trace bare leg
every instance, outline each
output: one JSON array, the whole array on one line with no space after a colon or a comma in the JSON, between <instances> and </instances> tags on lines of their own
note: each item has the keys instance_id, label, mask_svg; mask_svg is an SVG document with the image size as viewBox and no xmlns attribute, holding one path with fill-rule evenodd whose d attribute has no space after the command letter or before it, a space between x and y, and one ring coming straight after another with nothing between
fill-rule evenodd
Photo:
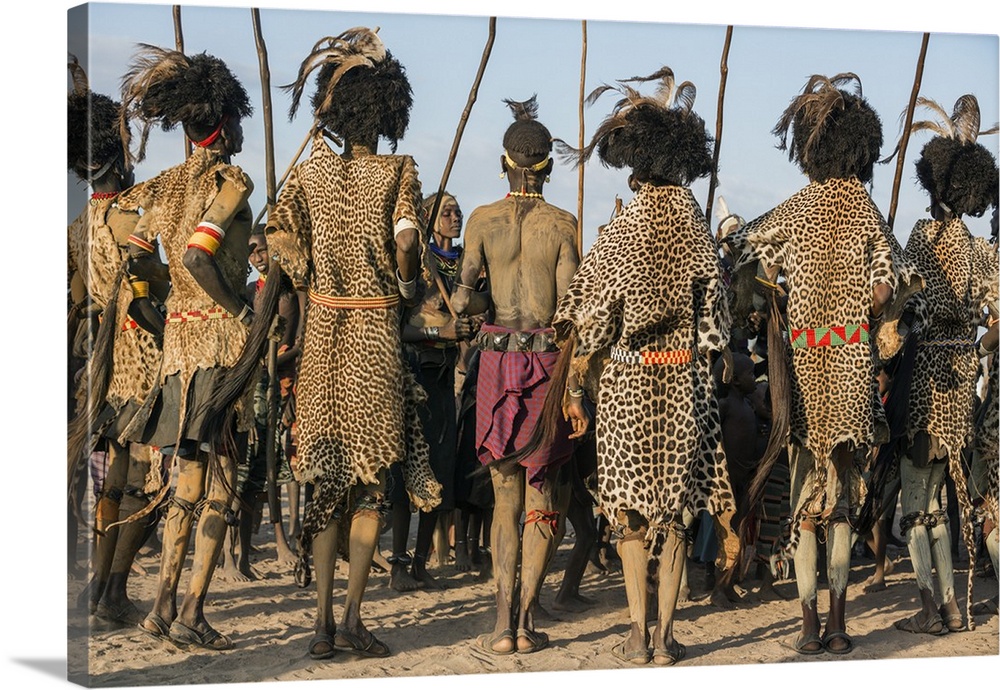
<instances>
[{"instance_id":1,"label":"bare leg","mask_svg":"<svg viewBox=\"0 0 1000 690\"><path fill-rule=\"evenodd\" d=\"M892 565L887 561L886 552L886 540L884 530L885 528L883 518L879 518L876 523L867 542L874 554L875 562L875 570L871 578L864 587L865 592L873 592L886 590L885 578L887 570L891 572Z\"/></svg>"},{"instance_id":2,"label":"bare leg","mask_svg":"<svg viewBox=\"0 0 1000 690\"><path fill-rule=\"evenodd\" d=\"M455 511L455 568L460 572L468 572L472 570L472 564L470 556L469 543L469 530L471 509L466 508L462 508ZM476 542L478 545L478 538Z\"/></svg>"},{"instance_id":3,"label":"bare leg","mask_svg":"<svg viewBox=\"0 0 1000 690\"><path fill-rule=\"evenodd\" d=\"M324 529L313 537L312 549L317 597L317 607L314 636L309 645L309 654L314 659L323 659L332 657L336 651L334 637L336 630L332 607L333 589L337 555L337 546L339 530L339 520L333 518Z\"/></svg>"},{"instance_id":4,"label":"bare leg","mask_svg":"<svg viewBox=\"0 0 1000 690\"><path fill-rule=\"evenodd\" d=\"M355 512L351 525L349 547L350 562L346 597L343 618L336 638L338 646L370 656L384 657L389 655L389 649L364 627L360 614L360 607L369 578L373 558L381 530L381 520L378 510L364 508Z\"/></svg>"},{"instance_id":5,"label":"bare leg","mask_svg":"<svg viewBox=\"0 0 1000 690\"><path fill-rule=\"evenodd\" d=\"M436 579L427 572L426 566L432 542L434 538L439 516L443 514L439 511L419 513L415 550L412 567L412 576L421 586L431 589L442 589L443 587Z\"/></svg>"},{"instance_id":6,"label":"bare leg","mask_svg":"<svg viewBox=\"0 0 1000 690\"><path fill-rule=\"evenodd\" d=\"M419 588L419 584L409 572L408 566L412 563L407 551L407 547L411 516L409 509L409 499L404 495L401 500L394 500L392 506L390 514L392 539L392 553L390 559L391 566L390 575L390 587L399 592L406 592L413 591ZM398 481L403 481L400 473Z\"/></svg>"},{"instance_id":7,"label":"bare leg","mask_svg":"<svg viewBox=\"0 0 1000 690\"><path fill-rule=\"evenodd\" d=\"M288 496L289 509L288 532L288 538L292 543L298 538L300 531L300 505L301 487L299 482L292 480L285 485Z\"/></svg>"},{"instance_id":8,"label":"bare leg","mask_svg":"<svg viewBox=\"0 0 1000 690\"><path fill-rule=\"evenodd\" d=\"M595 520L591 504L583 502L576 492L571 491L571 496L567 510L567 518L574 528L576 535L576 543L571 551L561 585L552 608L559 610L584 610L592 606L595 602L579 594L579 589L587 564L591 549L596 545L597 533Z\"/></svg>"}]
</instances>

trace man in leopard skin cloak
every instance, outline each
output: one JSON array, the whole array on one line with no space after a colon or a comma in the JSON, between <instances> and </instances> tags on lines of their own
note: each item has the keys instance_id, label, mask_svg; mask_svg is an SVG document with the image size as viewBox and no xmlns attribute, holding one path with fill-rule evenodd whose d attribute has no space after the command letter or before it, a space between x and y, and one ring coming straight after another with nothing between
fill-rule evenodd
<instances>
[{"instance_id":1,"label":"man in leopard skin cloak","mask_svg":"<svg viewBox=\"0 0 1000 690\"><path fill-rule=\"evenodd\" d=\"M150 524L138 521L112 527L147 505L147 479L154 451L146 445L118 443L119 433L152 388L162 354L155 334L162 334L162 317L151 305L149 281L130 280L119 271L128 256L128 238L140 217L117 207L118 194L133 183L132 167L127 164L119 130L120 104L105 95L90 92L83 69L75 58L69 65L75 84L68 103L68 165L82 181L88 182L93 190L87 207L70 228L68 264L74 302L82 308L89 302L104 313L93 345L102 344L101 351L91 350L89 364L77 390L78 414L70 426L69 453L70 468L78 468L96 446L106 449L108 459L95 510L97 536L92 557L92 578L84 593L91 613L111 623L137 625L143 617L128 598L126 584L133 560ZM167 284L162 279L166 270L156 257L159 281L153 283L153 294L163 295ZM78 473L72 470L70 480L74 484ZM157 488L155 472L150 490Z\"/></svg>"},{"instance_id":2,"label":"man in leopard skin cloak","mask_svg":"<svg viewBox=\"0 0 1000 690\"><path fill-rule=\"evenodd\" d=\"M917 221L906 245L906 259L922 275L926 287L909 302L914 313L911 329L918 342L910 387L905 449L899 458L902 515L900 530L905 537L916 577L922 610L896 623L898 630L936 635L966 629L957 605L947 518L937 499L947 470L953 478L963 515L962 528L970 555L975 553L971 510L961 458L964 446L972 446L974 397L979 365L975 339L977 328L997 319L998 283L996 253L983 239L972 237L961 216L981 216L997 199L998 169L991 152L976 142L980 123L979 104L973 95L964 95L957 100L951 119L935 102L920 98L918 102L941 117L942 122L924 121L914 123L911 131L931 130L937 134L925 145L916 164L918 182L930 196L930 218ZM933 568L942 604L935 605Z\"/></svg>"},{"instance_id":3,"label":"man in leopard skin cloak","mask_svg":"<svg viewBox=\"0 0 1000 690\"><path fill-rule=\"evenodd\" d=\"M211 627L204 615L204 604L228 523L232 523L236 459L245 453L246 432L252 422L250 375L254 372L270 326L269 320L257 319L243 297L252 217L247 200L253 188L250 179L229 160L243 149L241 119L253 113L245 89L221 59L204 53L192 56L143 44L123 80L123 134L130 118L143 123L137 159L142 159L149 129L156 123L168 130L180 124L195 148L186 160L122 194L118 205L125 210L142 209L143 214L129 241L137 272L154 249L153 240L158 237L166 254L171 282L163 340L163 359L155 388L122 434L122 438L158 446L164 456L176 460L179 479L165 519L160 576L153 607L139 627L149 635L185 646L222 650L231 648L232 640ZM196 515L198 513L191 578L179 609L175 597Z\"/></svg>"},{"instance_id":4,"label":"man in leopard skin cloak","mask_svg":"<svg viewBox=\"0 0 1000 690\"><path fill-rule=\"evenodd\" d=\"M773 130L810 182L807 186L782 203L725 238L740 256L738 264L760 259L766 267L781 266L789 292L787 310L790 344L790 403L775 399L773 406L790 404L789 462L791 471L792 539L783 552L792 552L803 620L800 632L790 644L802 654L849 654L854 644L845 629L846 589L850 565L851 531L848 519L862 501L860 467L872 447L888 439L888 431L875 386L873 340L879 340L879 355L886 360L900 346L895 322L886 322L876 334L869 332L869 320L878 319L900 280L901 251L864 185L870 181L882 141L881 121L861 95L860 79L849 72L830 78L815 74L788 107ZM822 638L817 607L817 530L826 528L830 612ZM838 87L855 81L855 93Z\"/></svg>"},{"instance_id":5,"label":"man in leopard skin cloak","mask_svg":"<svg viewBox=\"0 0 1000 690\"><path fill-rule=\"evenodd\" d=\"M629 85L619 84L624 97L600 126L588 148L575 153L582 163L596 150L605 166L631 169L629 183L636 195L599 235L574 276L552 319L558 343L574 353L565 402L581 394L575 381L583 381L592 362L607 357L596 393L597 472L600 507L616 527L631 621L630 635L611 649L616 658L638 664L672 665L685 657L685 647L673 637L673 621L686 556L683 510L731 516L735 506L726 468L718 406L713 390L711 359L724 349L729 338L730 316L717 253L707 221L688 185L712 171L711 140L700 117L691 110L696 89L689 81L675 86L673 72L667 67L640 81L658 79L657 97L640 98ZM648 588L657 581L658 622L650 640L646 611ZM717 527L728 531L727 520L721 519Z\"/></svg>"},{"instance_id":6,"label":"man in leopard skin cloak","mask_svg":"<svg viewBox=\"0 0 1000 690\"><path fill-rule=\"evenodd\" d=\"M359 611L384 515L388 467L403 461L403 474L414 506L428 511L440 501L440 485L435 481L416 408L424 396L405 362L400 341L400 303L416 304L421 251L419 226L421 194L414 160L409 156L376 154L379 138L388 138L394 151L407 126L413 96L403 68L370 29L357 28L321 42L304 62L293 88L292 116L312 69L320 68L312 103L320 128L316 131L310 156L294 169L265 228L272 259L289 276L297 289L309 292L302 359L297 381L299 478L316 486L302 526L300 569L311 551L316 567L317 616L308 654L314 659L328 659L341 650L369 657L387 657L390 649L364 626ZM332 609L333 581L338 546L349 555L350 568L343 616L338 627ZM344 151L337 155L324 139L329 134L342 140Z\"/></svg>"}]
</instances>

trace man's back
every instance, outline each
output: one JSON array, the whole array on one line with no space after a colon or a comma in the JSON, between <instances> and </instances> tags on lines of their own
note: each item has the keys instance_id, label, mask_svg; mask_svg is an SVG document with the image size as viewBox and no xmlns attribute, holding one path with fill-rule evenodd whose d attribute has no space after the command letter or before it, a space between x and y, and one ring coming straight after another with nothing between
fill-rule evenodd
<instances>
[{"instance_id":1,"label":"man's back","mask_svg":"<svg viewBox=\"0 0 1000 690\"><path fill-rule=\"evenodd\" d=\"M487 266L496 324L518 330L526 330L549 327L558 297L564 293L578 262L575 244L576 221L573 215L538 198L519 198L511 196L478 208L470 216L466 233L466 253L469 260Z\"/></svg>"}]
</instances>

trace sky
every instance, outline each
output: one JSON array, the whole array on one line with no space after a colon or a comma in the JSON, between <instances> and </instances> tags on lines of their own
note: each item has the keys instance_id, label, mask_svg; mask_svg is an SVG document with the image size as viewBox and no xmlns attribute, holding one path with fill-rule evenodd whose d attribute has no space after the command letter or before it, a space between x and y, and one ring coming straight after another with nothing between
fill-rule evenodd
<instances>
[{"instance_id":1,"label":"sky","mask_svg":"<svg viewBox=\"0 0 1000 690\"><path fill-rule=\"evenodd\" d=\"M606 81L651 73L664 64L699 88L695 107L713 132L725 24L734 24L724 116L719 191L733 211L751 219L805 185L805 178L775 146L770 129L812 73L856 72L883 122L887 155L895 144L898 117L909 97L922 31L932 30L921 92L948 109L965 92L979 96L985 126L998 120L998 18L975 0L953 0L930 11L867 0L746 2L632 3L429 0L339 0L337 6L352 13L278 11L287 8L327 9L330 0L262 1L261 18L274 85L289 82L313 41L359 24L382 26L381 38L407 68L416 95L410 128L398 151L415 156L426 192L436 188L486 40L488 13L499 14L495 46L448 185L467 212L506 193L507 185L497 177L501 137L511 118L501 100L539 94L540 118L558 138L577 140L581 20L588 19L587 91ZM13 686L65 687L65 562L60 543L65 529L58 497L63 475L63 224L80 210L87 191L66 176L73 194L48 196L49 179L65 154L64 88L67 11L75 2L21 3L0 22L4 104L5 258L2 280L7 302L7 337L0 339L11 399L5 407L8 481L0 516L5 526L4 613L8 622L1 673ZM542 684L577 682L662 686L668 682L794 683L809 678L809 688L841 688L847 683L885 684L905 676L926 678L929 683L996 677L999 658L886 660L876 663L847 660L810 665L716 667L596 671L580 675L533 675L530 680ZM89 49L93 89L114 95L136 41L174 45L170 6L142 6L92 7ZM187 51L207 51L227 61L258 104L260 93L249 11L244 3L215 0L228 11L187 8L181 11ZM586 167L585 247L611 212L616 194L627 200L626 171L606 170L595 161ZM926 133L910 141L895 232L903 240L928 203L913 180L913 164ZM307 113L287 124L287 95L274 91L277 167L283 171L308 128ZM260 107L246 125L246 150L235 159L257 182L254 210L263 204L262 112ZM149 160L136 171L140 181L181 160L180 133L151 134ZM576 213L577 172L558 164L545 193L549 201ZM877 169L873 197L885 214L888 210L894 165ZM609 94L585 112L588 136L614 103ZM337 687L362 690L399 689L400 682L339 680ZM475 683L492 689L525 679L511 676L482 676ZM435 678L435 688L463 688L467 678ZM292 687L282 682L226 685L255 690ZM987 218L967 220L973 233L987 234ZM693 187L703 205L708 187L702 182ZM997 136L981 139L996 156Z\"/></svg>"},{"instance_id":2,"label":"sky","mask_svg":"<svg viewBox=\"0 0 1000 690\"><path fill-rule=\"evenodd\" d=\"M772 208L808 182L769 131L811 75L853 72L860 77L864 94L883 120L883 155L891 153L900 137L900 117L908 103L922 37L921 32L777 28L736 24L729 53L717 195L724 197L731 211L750 219ZM354 26L380 27L379 36L405 67L415 95L410 125L397 150L416 159L425 195L438 187L487 40L487 17L264 9L259 12L271 73L276 171L279 179L291 162L311 123L308 100L316 86L311 78L297 119L287 119L290 97L277 86L290 83L314 42ZM502 99L524 100L537 94L540 119L554 136L576 145L580 135L579 110L582 22L574 19L500 18L497 23L494 46L447 185L466 213L507 193L507 182L498 178L502 136L513 117ZM585 94L602 84L653 73L664 64L672 68L678 81L692 81L699 91L694 107L714 135L725 24L588 20ZM234 160L256 183L250 202L256 215L265 202L264 128L258 60L249 9L187 6L180 12L186 53L206 51L223 59L243 83L255 106L255 114L244 122L245 148ZM90 5L89 44L71 39L71 48L86 66L93 90L118 97L121 78L138 42L175 47L171 5ZM929 42L920 94L938 101L949 113L958 97L970 92L980 99L984 129L998 120L997 36L933 33ZM607 221L617 195L628 201L627 171L604 168L595 156L585 169L584 248L591 246L597 226ZM922 132L911 139L904 168L894 230L903 243L929 202L915 182L914 163L929 135ZM183 152L181 130L153 131L147 158L135 171L139 181L179 162ZM559 160L544 191L548 202L578 213L578 171ZM871 191L876 203L888 217L896 163L878 166ZM586 141L613 105L618 95L610 92L584 111ZM706 177L692 187L703 208L709 192ZM967 220L972 232L987 234L989 218ZM990 135L981 142L996 155L999 137Z\"/></svg>"}]
</instances>

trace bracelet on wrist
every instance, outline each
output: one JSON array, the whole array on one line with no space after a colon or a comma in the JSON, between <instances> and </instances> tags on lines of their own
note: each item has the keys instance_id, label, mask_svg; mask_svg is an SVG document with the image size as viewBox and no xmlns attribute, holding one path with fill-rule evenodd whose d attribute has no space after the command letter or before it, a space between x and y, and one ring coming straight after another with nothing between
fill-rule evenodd
<instances>
[{"instance_id":1,"label":"bracelet on wrist","mask_svg":"<svg viewBox=\"0 0 1000 690\"><path fill-rule=\"evenodd\" d=\"M421 328L422 333L427 340L436 340L440 339L440 328L436 326L429 326Z\"/></svg>"},{"instance_id":2,"label":"bracelet on wrist","mask_svg":"<svg viewBox=\"0 0 1000 690\"><path fill-rule=\"evenodd\" d=\"M396 269L396 276L399 292L401 297L406 300L412 299L416 294L416 276L409 281L405 281L402 279L398 269Z\"/></svg>"},{"instance_id":3,"label":"bracelet on wrist","mask_svg":"<svg viewBox=\"0 0 1000 690\"><path fill-rule=\"evenodd\" d=\"M584 389L582 387L577 389L567 388L567 392L570 397L575 398L580 398L584 397L585 393Z\"/></svg>"}]
</instances>

